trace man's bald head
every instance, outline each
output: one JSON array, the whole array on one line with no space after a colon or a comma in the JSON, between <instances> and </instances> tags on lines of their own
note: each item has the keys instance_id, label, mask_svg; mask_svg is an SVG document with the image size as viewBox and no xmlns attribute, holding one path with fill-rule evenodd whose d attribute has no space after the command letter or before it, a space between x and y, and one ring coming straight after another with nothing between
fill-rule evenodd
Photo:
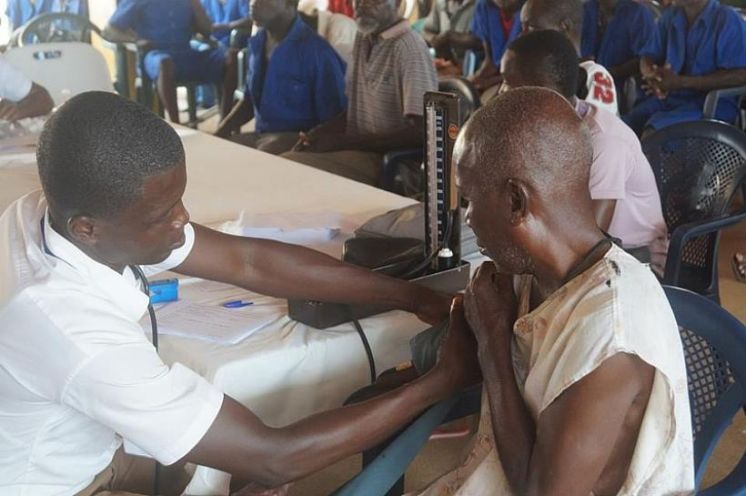
<instances>
[{"instance_id":1,"label":"man's bald head","mask_svg":"<svg viewBox=\"0 0 746 496\"><path fill-rule=\"evenodd\" d=\"M527 0L521 11L521 20L523 32L548 29L562 32L572 41L577 51L579 52L583 21L583 0Z\"/></svg>"},{"instance_id":2,"label":"man's bald head","mask_svg":"<svg viewBox=\"0 0 746 496\"><path fill-rule=\"evenodd\" d=\"M567 101L558 93L544 88L526 87L506 92L493 99L472 116L460 135L455 146L454 157L459 185L464 196L470 202L467 218L482 247L502 271L512 273L531 273L536 252L549 239L559 239L573 229L573 223L595 227L588 187L592 149L588 130Z\"/></svg>"},{"instance_id":3,"label":"man's bald head","mask_svg":"<svg viewBox=\"0 0 746 496\"><path fill-rule=\"evenodd\" d=\"M467 168L482 179L481 187L491 188L511 177L524 179L527 183L546 194L551 195L559 188L564 192L566 187L587 188L592 155L592 150L588 131L574 110L564 98L554 91L536 87L525 87L509 91L492 100L473 115L465 127L459 139L464 155L473 155L473 159L464 161L460 166Z\"/></svg>"}]
</instances>

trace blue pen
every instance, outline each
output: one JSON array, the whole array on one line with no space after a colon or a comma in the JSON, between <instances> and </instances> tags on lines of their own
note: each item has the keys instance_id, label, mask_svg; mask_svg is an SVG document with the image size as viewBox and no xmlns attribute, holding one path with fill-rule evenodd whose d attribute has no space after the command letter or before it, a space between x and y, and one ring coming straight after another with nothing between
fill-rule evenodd
<instances>
[{"instance_id":1,"label":"blue pen","mask_svg":"<svg viewBox=\"0 0 746 496\"><path fill-rule=\"evenodd\" d=\"M234 300L226 302L221 305L226 308L240 308L248 306L253 305L253 301L241 300Z\"/></svg>"}]
</instances>

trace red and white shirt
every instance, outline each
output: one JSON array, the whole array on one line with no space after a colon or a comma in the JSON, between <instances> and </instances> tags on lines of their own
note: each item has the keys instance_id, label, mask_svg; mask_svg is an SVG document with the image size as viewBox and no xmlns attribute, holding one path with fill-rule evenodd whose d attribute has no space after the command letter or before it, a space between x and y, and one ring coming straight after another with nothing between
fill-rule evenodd
<instances>
[{"instance_id":1,"label":"red and white shirt","mask_svg":"<svg viewBox=\"0 0 746 496\"><path fill-rule=\"evenodd\" d=\"M605 67L591 60L580 62L580 67L587 72L586 85L588 91L585 100L595 106L606 110L618 116L618 100L613 78Z\"/></svg>"}]
</instances>

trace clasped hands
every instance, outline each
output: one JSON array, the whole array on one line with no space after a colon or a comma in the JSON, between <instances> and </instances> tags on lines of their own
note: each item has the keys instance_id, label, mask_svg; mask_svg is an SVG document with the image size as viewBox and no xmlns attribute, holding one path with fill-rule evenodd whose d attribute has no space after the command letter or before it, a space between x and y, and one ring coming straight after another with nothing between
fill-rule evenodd
<instances>
[{"instance_id":1,"label":"clasped hands","mask_svg":"<svg viewBox=\"0 0 746 496\"><path fill-rule=\"evenodd\" d=\"M653 95L660 99L665 99L670 91L682 88L682 76L673 71L671 65L667 63L662 66L653 64L650 70L644 71L642 75L643 81L642 88L647 95Z\"/></svg>"}]
</instances>

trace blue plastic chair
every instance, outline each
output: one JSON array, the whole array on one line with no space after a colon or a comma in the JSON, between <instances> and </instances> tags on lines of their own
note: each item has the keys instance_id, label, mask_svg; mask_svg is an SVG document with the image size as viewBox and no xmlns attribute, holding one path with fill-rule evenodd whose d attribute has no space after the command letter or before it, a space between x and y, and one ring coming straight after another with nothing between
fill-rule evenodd
<instances>
[{"instance_id":1,"label":"blue plastic chair","mask_svg":"<svg viewBox=\"0 0 746 496\"><path fill-rule=\"evenodd\" d=\"M734 417L746 404L746 326L713 301L686 289L663 286L678 323L685 352L694 439L695 482L698 490L711 454L726 429L731 423ZM705 496L746 495L746 454L729 475L717 484L697 493Z\"/></svg>"},{"instance_id":2,"label":"blue plastic chair","mask_svg":"<svg viewBox=\"0 0 746 496\"><path fill-rule=\"evenodd\" d=\"M729 211L733 197L746 177L746 135L734 126L714 121L696 121L680 123L658 130L642 141L642 148L652 167L661 199L663 214L670 236L670 242L663 281L667 285L688 288L719 303L719 295L717 262L720 231L746 219L746 209L736 212Z\"/></svg>"},{"instance_id":3,"label":"blue plastic chair","mask_svg":"<svg viewBox=\"0 0 746 496\"><path fill-rule=\"evenodd\" d=\"M746 404L746 326L713 301L686 289L663 286L677 320L684 349L688 380L694 442L695 481L698 490L713 450L734 417ZM385 447L378 457L359 474L335 492L333 496L383 496L389 492L427 441L433 430L440 424L479 411L481 387L444 401L430 408ZM718 483L698 493L704 496L723 496L746 495L746 453L729 475Z\"/></svg>"}]
</instances>

